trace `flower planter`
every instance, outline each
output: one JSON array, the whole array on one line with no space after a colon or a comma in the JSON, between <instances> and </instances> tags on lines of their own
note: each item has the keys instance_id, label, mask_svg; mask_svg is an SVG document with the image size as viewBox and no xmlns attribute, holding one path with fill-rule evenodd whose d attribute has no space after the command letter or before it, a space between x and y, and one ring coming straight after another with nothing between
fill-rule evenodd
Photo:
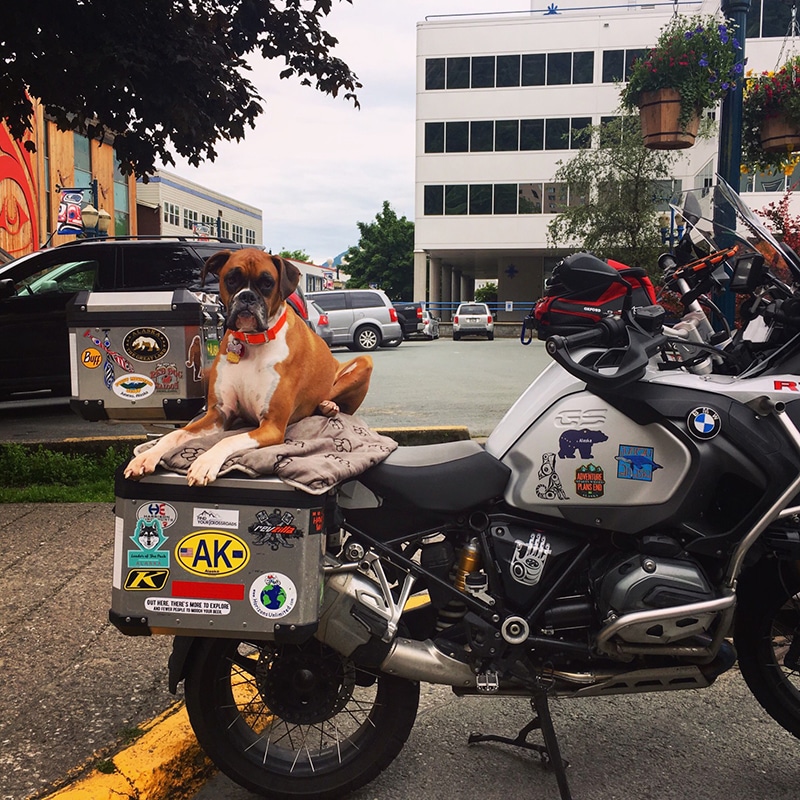
<instances>
[{"instance_id":1,"label":"flower planter","mask_svg":"<svg viewBox=\"0 0 800 800\"><path fill-rule=\"evenodd\" d=\"M760 134L761 148L768 153L790 153L800 150L800 131L783 117L776 116L766 118L762 123Z\"/></svg>"},{"instance_id":2,"label":"flower planter","mask_svg":"<svg viewBox=\"0 0 800 800\"><path fill-rule=\"evenodd\" d=\"M641 128L645 146L649 148L667 150L684 149L694 145L699 126L699 115L694 115L684 127L678 124L681 110L680 95L676 90L667 88L651 92L643 92L639 106Z\"/></svg>"}]
</instances>

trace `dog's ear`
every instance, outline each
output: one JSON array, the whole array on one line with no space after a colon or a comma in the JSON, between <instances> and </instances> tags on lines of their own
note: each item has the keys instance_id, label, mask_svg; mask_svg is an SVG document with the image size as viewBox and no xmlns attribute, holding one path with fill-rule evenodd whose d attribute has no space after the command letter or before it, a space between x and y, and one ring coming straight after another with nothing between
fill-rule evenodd
<instances>
[{"instance_id":1,"label":"dog's ear","mask_svg":"<svg viewBox=\"0 0 800 800\"><path fill-rule=\"evenodd\" d=\"M289 261L281 257L272 255L272 259L280 275L279 285L281 297L285 300L295 291L300 281L301 273L297 267Z\"/></svg>"},{"instance_id":2,"label":"dog's ear","mask_svg":"<svg viewBox=\"0 0 800 800\"><path fill-rule=\"evenodd\" d=\"M206 260L201 275L201 286L205 284L206 277L209 273L218 276L219 272L232 254L230 250L223 250L215 253Z\"/></svg>"}]
</instances>

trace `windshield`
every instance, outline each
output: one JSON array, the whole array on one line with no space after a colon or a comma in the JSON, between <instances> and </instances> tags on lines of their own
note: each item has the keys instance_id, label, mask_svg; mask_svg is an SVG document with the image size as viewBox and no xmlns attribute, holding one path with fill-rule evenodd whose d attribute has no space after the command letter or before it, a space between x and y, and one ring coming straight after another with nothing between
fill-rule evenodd
<instances>
[{"instance_id":1,"label":"windshield","mask_svg":"<svg viewBox=\"0 0 800 800\"><path fill-rule=\"evenodd\" d=\"M764 257L765 262L771 270L788 278L800 279L800 259L788 248L783 246L767 228L764 223L728 184L719 175L717 186L686 191L672 208L687 223L684 238L690 242L694 251L692 257L737 246L737 254L758 253Z\"/></svg>"}]
</instances>

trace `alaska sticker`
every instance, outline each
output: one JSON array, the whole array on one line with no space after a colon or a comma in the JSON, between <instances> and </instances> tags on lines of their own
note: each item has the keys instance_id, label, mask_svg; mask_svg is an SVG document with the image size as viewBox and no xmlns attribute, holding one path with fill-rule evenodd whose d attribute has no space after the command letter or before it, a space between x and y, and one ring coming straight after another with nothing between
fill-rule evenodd
<instances>
[{"instance_id":1,"label":"alaska sticker","mask_svg":"<svg viewBox=\"0 0 800 800\"><path fill-rule=\"evenodd\" d=\"M114 394L123 399L132 400L140 400L145 399L153 394L156 388L153 380L147 376L135 373L123 376L113 381L112 388Z\"/></svg>"},{"instance_id":2,"label":"alaska sticker","mask_svg":"<svg viewBox=\"0 0 800 800\"><path fill-rule=\"evenodd\" d=\"M580 459L589 459L593 458L592 449L593 445L607 441L608 437L603 432L588 429L568 430L563 432L559 439L559 458L576 458L576 450L580 455Z\"/></svg>"},{"instance_id":3,"label":"alaska sticker","mask_svg":"<svg viewBox=\"0 0 800 800\"><path fill-rule=\"evenodd\" d=\"M140 506L136 513L137 520L143 520L148 522L157 519L165 530L177 521L177 510L171 505L164 502L150 502Z\"/></svg>"},{"instance_id":4,"label":"alaska sticker","mask_svg":"<svg viewBox=\"0 0 800 800\"><path fill-rule=\"evenodd\" d=\"M696 438L702 440L708 440L716 436L721 431L721 420L719 414L711 408L707 407L699 407L691 411L687 418L687 426L690 433Z\"/></svg>"},{"instance_id":5,"label":"alaska sticker","mask_svg":"<svg viewBox=\"0 0 800 800\"><path fill-rule=\"evenodd\" d=\"M544 534L533 533L527 542L518 539L515 544L515 549L510 562L510 570L512 578L521 585L532 586L539 583L546 561L552 550Z\"/></svg>"},{"instance_id":6,"label":"alaska sticker","mask_svg":"<svg viewBox=\"0 0 800 800\"><path fill-rule=\"evenodd\" d=\"M134 329L127 333L123 341L123 348L130 357L136 360L146 362L153 362L163 359L169 351L170 346L168 338L159 329L144 327Z\"/></svg>"},{"instance_id":7,"label":"alaska sticker","mask_svg":"<svg viewBox=\"0 0 800 800\"><path fill-rule=\"evenodd\" d=\"M170 565L170 553L159 549L166 540L161 522L157 519L146 520L140 518L136 524L136 528L130 538L136 545L139 551L129 550L127 556L127 567L132 568L156 568L167 569Z\"/></svg>"},{"instance_id":8,"label":"alaska sticker","mask_svg":"<svg viewBox=\"0 0 800 800\"><path fill-rule=\"evenodd\" d=\"M246 543L237 536L218 530L205 530L191 533L179 541L175 548L175 556L178 562L186 571L202 577L211 578L227 576L237 573L246 566L250 558L250 552Z\"/></svg>"},{"instance_id":9,"label":"alaska sticker","mask_svg":"<svg viewBox=\"0 0 800 800\"><path fill-rule=\"evenodd\" d=\"M576 494L581 497L593 499L594 498L602 497L604 493L604 475L602 467L590 463L580 466L576 471L575 482Z\"/></svg>"},{"instance_id":10,"label":"alaska sticker","mask_svg":"<svg viewBox=\"0 0 800 800\"><path fill-rule=\"evenodd\" d=\"M249 597L251 605L255 612L268 619L279 619L288 615L296 605L297 599L297 592L294 582L287 576L278 572L271 572L260 575L253 583L250 588Z\"/></svg>"},{"instance_id":11,"label":"alaska sticker","mask_svg":"<svg viewBox=\"0 0 800 800\"><path fill-rule=\"evenodd\" d=\"M618 454L615 458L618 463L617 472L617 478L627 480L652 481L653 472L663 467L654 461L654 448L626 445L620 445Z\"/></svg>"}]
</instances>

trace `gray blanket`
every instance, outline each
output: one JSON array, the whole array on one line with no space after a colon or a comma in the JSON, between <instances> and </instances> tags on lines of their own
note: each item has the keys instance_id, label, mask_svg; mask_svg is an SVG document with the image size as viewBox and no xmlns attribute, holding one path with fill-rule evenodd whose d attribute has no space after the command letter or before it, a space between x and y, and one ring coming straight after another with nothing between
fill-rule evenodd
<instances>
[{"instance_id":1,"label":"gray blanket","mask_svg":"<svg viewBox=\"0 0 800 800\"><path fill-rule=\"evenodd\" d=\"M387 457L398 445L394 440L373 431L359 418L343 414L330 418L319 416L307 417L288 427L284 443L239 453L228 458L221 467L219 477L236 470L253 477L275 475L291 486L315 495L324 493L334 486L358 475ZM223 438L244 432L249 428L239 428L224 433L197 439L176 448L163 456L159 465L168 470L185 474L193 461L201 454ZM152 446L156 442L147 442L134 448L136 455Z\"/></svg>"}]
</instances>

